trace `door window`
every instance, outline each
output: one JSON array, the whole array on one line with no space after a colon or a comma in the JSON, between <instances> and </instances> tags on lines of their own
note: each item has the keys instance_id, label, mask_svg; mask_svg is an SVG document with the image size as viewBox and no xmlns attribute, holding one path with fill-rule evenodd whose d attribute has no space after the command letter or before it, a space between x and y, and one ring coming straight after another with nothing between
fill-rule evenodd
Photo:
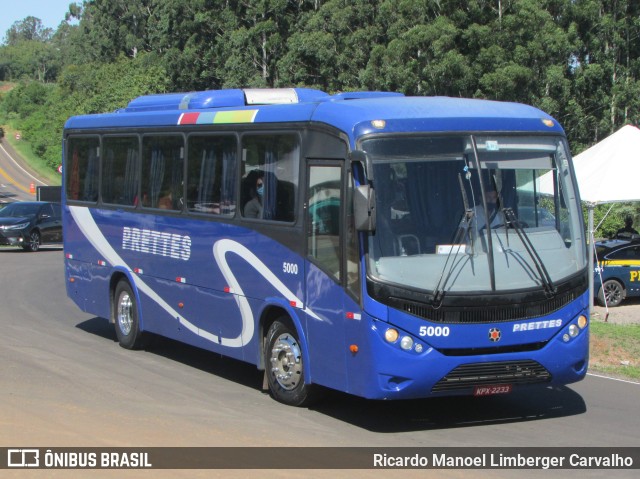
<instances>
[{"instance_id":1,"label":"door window","mask_svg":"<svg viewBox=\"0 0 640 479\"><path fill-rule=\"evenodd\" d=\"M307 201L308 247L308 255L313 258L317 264L330 273L337 281L341 280L340 220L342 200L341 176L342 168L338 166L310 166L309 171L309 184Z\"/></svg>"}]
</instances>

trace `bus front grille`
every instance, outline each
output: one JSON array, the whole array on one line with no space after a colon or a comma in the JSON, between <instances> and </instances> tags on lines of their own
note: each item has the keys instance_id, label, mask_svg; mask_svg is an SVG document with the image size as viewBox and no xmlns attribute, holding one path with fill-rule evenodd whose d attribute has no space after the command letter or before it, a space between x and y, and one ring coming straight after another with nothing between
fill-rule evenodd
<instances>
[{"instance_id":1,"label":"bus front grille","mask_svg":"<svg viewBox=\"0 0 640 479\"><path fill-rule=\"evenodd\" d=\"M432 393L469 390L477 386L508 384L515 386L549 382L552 375L541 365L537 362L532 360L524 360L522 361L511 361L484 363L475 363L458 366L439 381L432 389Z\"/></svg>"},{"instance_id":2,"label":"bus front grille","mask_svg":"<svg viewBox=\"0 0 640 479\"><path fill-rule=\"evenodd\" d=\"M489 305L465 307L460 308L452 307L435 308L428 304L397 298L390 298L390 305L410 314L435 322L454 324L470 324L500 322L507 322L542 317L553 313L575 300L579 296L573 291L550 298L531 303L511 304L493 306Z\"/></svg>"}]
</instances>

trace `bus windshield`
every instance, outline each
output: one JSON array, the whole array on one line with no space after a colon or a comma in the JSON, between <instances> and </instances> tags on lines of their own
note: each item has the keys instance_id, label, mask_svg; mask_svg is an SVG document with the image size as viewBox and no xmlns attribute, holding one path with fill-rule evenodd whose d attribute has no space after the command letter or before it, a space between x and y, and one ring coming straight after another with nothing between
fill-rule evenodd
<instances>
[{"instance_id":1,"label":"bus windshield","mask_svg":"<svg viewBox=\"0 0 640 479\"><path fill-rule=\"evenodd\" d=\"M564 140L555 136L516 136L462 135L442 137L390 137L366 139L361 147L371 157L374 167L374 186L376 193L376 230L368 235L368 274L371 279L434 294L526 290L541 288L554 292L554 285L584 269L586 265L581 217L576 191L571 179L567 147Z\"/></svg>"}]
</instances>

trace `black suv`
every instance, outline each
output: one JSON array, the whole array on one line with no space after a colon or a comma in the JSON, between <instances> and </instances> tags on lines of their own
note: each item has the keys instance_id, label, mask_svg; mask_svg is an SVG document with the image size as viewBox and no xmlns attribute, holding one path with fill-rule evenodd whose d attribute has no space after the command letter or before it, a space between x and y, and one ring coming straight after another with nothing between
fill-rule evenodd
<instances>
[{"instance_id":1,"label":"black suv","mask_svg":"<svg viewBox=\"0 0 640 479\"><path fill-rule=\"evenodd\" d=\"M0 245L20 246L27 251L37 251L41 244L62 242L61 206L57 203L45 202L13 202L0 210Z\"/></svg>"}]
</instances>

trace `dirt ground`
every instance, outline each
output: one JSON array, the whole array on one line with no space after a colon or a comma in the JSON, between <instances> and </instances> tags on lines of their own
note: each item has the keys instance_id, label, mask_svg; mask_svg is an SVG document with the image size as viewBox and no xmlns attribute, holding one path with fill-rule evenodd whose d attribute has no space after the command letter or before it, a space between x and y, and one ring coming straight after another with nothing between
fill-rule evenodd
<instances>
[{"instance_id":1,"label":"dirt ground","mask_svg":"<svg viewBox=\"0 0 640 479\"><path fill-rule=\"evenodd\" d=\"M593 314L592 321L603 322L607 322L617 324L640 324L640 298L628 298L623 301L620 306L606 309L606 308L596 305Z\"/></svg>"}]
</instances>

